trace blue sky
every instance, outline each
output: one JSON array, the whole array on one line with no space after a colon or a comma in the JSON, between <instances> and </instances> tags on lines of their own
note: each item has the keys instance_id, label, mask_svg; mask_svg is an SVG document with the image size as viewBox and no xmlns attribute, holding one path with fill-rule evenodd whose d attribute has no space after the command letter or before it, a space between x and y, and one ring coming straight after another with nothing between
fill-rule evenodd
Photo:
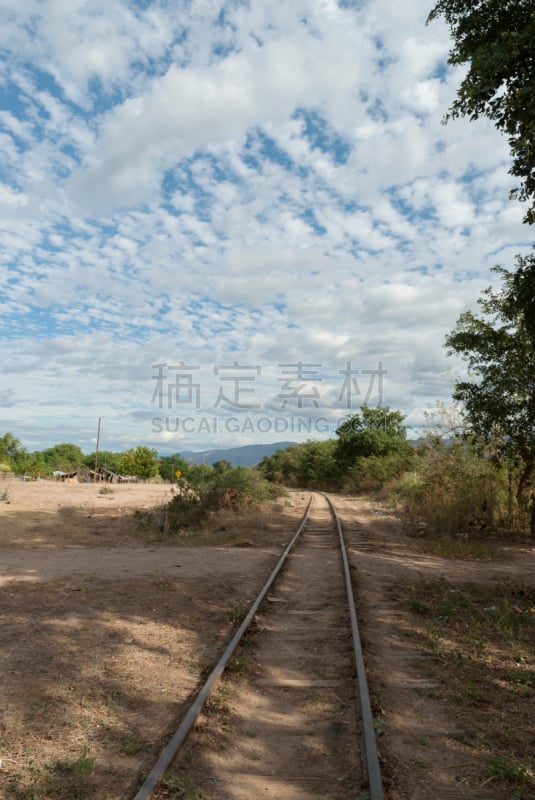
<instances>
[{"instance_id":1,"label":"blue sky","mask_svg":"<svg viewBox=\"0 0 535 800\"><path fill-rule=\"evenodd\" d=\"M458 317L494 279L489 268L499 262L508 267L529 242L520 205L507 199L513 183L506 140L486 121L440 124L464 73L446 67L449 33L441 23L424 24L431 5L426 0L341 2L335 0L140 2L92 0L0 0L0 208L2 381L0 385L0 432L12 431L32 450L67 440L93 451L98 417L102 417L102 447L120 450L143 443L167 452L331 435L338 421L366 400L400 409L417 432L427 408L437 400L448 402L459 363L447 358L442 342Z\"/></svg>"}]
</instances>

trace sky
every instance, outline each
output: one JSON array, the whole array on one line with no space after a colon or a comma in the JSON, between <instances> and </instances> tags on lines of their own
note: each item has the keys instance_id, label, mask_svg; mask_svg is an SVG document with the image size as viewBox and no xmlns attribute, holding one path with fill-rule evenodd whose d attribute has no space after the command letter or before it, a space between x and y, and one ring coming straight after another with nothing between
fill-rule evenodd
<instances>
[{"instance_id":1,"label":"sky","mask_svg":"<svg viewBox=\"0 0 535 800\"><path fill-rule=\"evenodd\" d=\"M32 451L69 440L92 453L101 417L101 449L122 450L142 444L166 453L250 444L330 438L341 420L365 404L402 410L413 436L421 431L426 411L438 402L450 403L454 380L464 366L447 355L443 342L463 310L474 308L481 290L497 281L492 265L514 266L514 255L529 246L522 205L507 198L514 184L507 141L487 120L441 123L465 72L448 67L449 32L441 20L426 26L429 0L231 0L0 0L0 280L1 330L0 434L11 431Z\"/></svg>"}]
</instances>

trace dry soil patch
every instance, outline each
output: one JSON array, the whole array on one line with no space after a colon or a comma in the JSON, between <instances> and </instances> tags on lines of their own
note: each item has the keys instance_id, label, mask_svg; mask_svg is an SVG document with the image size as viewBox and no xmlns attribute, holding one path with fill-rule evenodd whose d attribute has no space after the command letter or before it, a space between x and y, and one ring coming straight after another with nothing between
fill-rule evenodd
<instances>
[{"instance_id":1,"label":"dry soil patch","mask_svg":"<svg viewBox=\"0 0 535 800\"><path fill-rule=\"evenodd\" d=\"M200 537L193 532L175 538L172 543L159 543L150 523L153 509L170 498L170 486L137 484L113 487L113 493L101 495L99 486L11 482L7 498L0 506L0 559L2 574L0 601L2 686L0 692L0 796L16 800L69 800L85 798L117 800L132 796L141 771L151 766L206 671L215 661L235 625L236 611L247 605L266 578L283 542L295 528L302 500L280 501L266 514L247 518L248 548L225 545L244 542L244 519L228 514L216 519ZM256 548L255 531L264 544ZM144 513L140 527L135 511ZM211 542L211 546L197 545L198 540Z\"/></svg>"},{"instance_id":2,"label":"dry soil patch","mask_svg":"<svg viewBox=\"0 0 535 800\"><path fill-rule=\"evenodd\" d=\"M525 789L499 781L489 768L497 732L508 726L518 728L525 747L524 758L531 759L532 745L533 688L519 687L518 693L486 678L502 668L506 672L508 655L507 646L498 653L480 643L478 652L448 650L447 629L434 632L426 620L414 612L413 595L422 600L421 586L443 584L445 595L462 596L465 586L467 599L474 586L498 591L498 587L517 586L522 593L535 587L535 553L532 547L504 542L501 558L481 562L436 557L415 552L414 528L407 518L373 501L351 498L336 498L346 530L362 622L364 647L377 720L379 748L383 756L388 800L446 800L450 798L472 798L476 800L496 800L533 797L533 784L527 783ZM535 640L532 636L524 667L535 666ZM471 669L478 660L483 668L474 682ZM466 692L459 698L458 685ZM452 690L451 681L456 680L457 690ZM451 644L456 647L452 629Z\"/></svg>"}]
</instances>

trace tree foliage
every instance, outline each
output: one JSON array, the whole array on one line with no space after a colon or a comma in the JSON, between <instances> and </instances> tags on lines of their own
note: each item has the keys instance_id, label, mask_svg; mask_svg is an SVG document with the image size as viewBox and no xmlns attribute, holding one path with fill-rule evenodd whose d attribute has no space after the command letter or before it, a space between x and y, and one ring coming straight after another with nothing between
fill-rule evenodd
<instances>
[{"instance_id":1,"label":"tree foliage","mask_svg":"<svg viewBox=\"0 0 535 800\"><path fill-rule=\"evenodd\" d=\"M292 445L284 450L280 449L270 456L265 456L257 467L265 478L271 481L292 486L327 489L336 488L339 477L339 471L335 457L336 441L331 439L326 441L308 441L299 445Z\"/></svg>"},{"instance_id":2,"label":"tree foliage","mask_svg":"<svg viewBox=\"0 0 535 800\"><path fill-rule=\"evenodd\" d=\"M531 223L535 221L535 12L533 0L439 0L430 13L428 21L442 16L449 25L453 41L449 56L450 65L469 65L468 73L461 83L455 100L446 119L464 116L474 119L485 116L491 120L499 130L507 135L513 159L510 173L520 179L520 186L511 192L522 201L531 201L524 221Z\"/></svg>"},{"instance_id":3,"label":"tree foliage","mask_svg":"<svg viewBox=\"0 0 535 800\"><path fill-rule=\"evenodd\" d=\"M52 470L56 470L66 472L75 472L84 462L84 455L80 447L71 443L61 443L42 451L42 457L47 466Z\"/></svg>"},{"instance_id":4,"label":"tree foliage","mask_svg":"<svg viewBox=\"0 0 535 800\"><path fill-rule=\"evenodd\" d=\"M512 299L515 306L519 313L523 314L525 327L527 331L535 342L535 258L533 253L525 257L517 256L517 269L512 282Z\"/></svg>"},{"instance_id":5,"label":"tree foliage","mask_svg":"<svg viewBox=\"0 0 535 800\"><path fill-rule=\"evenodd\" d=\"M119 462L120 472L126 475L134 475L144 479L149 479L158 476L157 451L148 447L140 445L135 448L131 448L123 454Z\"/></svg>"},{"instance_id":6,"label":"tree foliage","mask_svg":"<svg viewBox=\"0 0 535 800\"><path fill-rule=\"evenodd\" d=\"M212 465L214 470L218 473L223 473L227 472L232 469L232 463L225 459L215 461Z\"/></svg>"},{"instance_id":7,"label":"tree foliage","mask_svg":"<svg viewBox=\"0 0 535 800\"><path fill-rule=\"evenodd\" d=\"M450 352L460 354L466 361L474 379L457 381L453 397L464 404L471 433L489 446L491 455L497 460L509 459L521 465L518 486L518 499L531 508L531 532L535 536L535 506L532 483L535 477L535 337L528 323L525 309L519 308L517 273L511 273L499 266L493 270L501 275L503 283L501 291L485 290L478 302L483 312L479 317L470 310L462 314L454 330L445 340Z\"/></svg>"},{"instance_id":8,"label":"tree foliage","mask_svg":"<svg viewBox=\"0 0 535 800\"><path fill-rule=\"evenodd\" d=\"M87 468L92 469L94 468L96 462L98 467L102 467L116 473L121 473L121 460L124 453L102 450L98 454L98 460L96 457L96 453L94 452L84 457L84 464Z\"/></svg>"},{"instance_id":9,"label":"tree foliage","mask_svg":"<svg viewBox=\"0 0 535 800\"><path fill-rule=\"evenodd\" d=\"M407 440L403 414L388 407L372 408L363 405L360 412L347 417L336 430L337 438L323 441L309 441L278 450L272 455L263 459L257 467L266 479L290 486L328 490L372 488L379 488L412 467L414 451Z\"/></svg>"},{"instance_id":10,"label":"tree foliage","mask_svg":"<svg viewBox=\"0 0 535 800\"><path fill-rule=\"evenodd\" d=\"M177 479L176 473L180 472L182 476L187 477L189 471L190 465L180 454L177 453L169 456L161 456L159 460L159 473L163 480L170 482L175 482Z\"/></svg>"},{"instance_id":11,"label":"tree foliage","mask_svg":"<svg viewBox=\"0 0 535 800\"><path fill-rule=\"evenodd\" d=\"M27 450L22 445L19 439L15 437L12 433L5 433L0 439L0 464L6 466L15 471L22 471L23 465L28 456Z\"/></svg>"},{"instance_id":12,"label":"tree foliage","mask_svg":"<svg viewBox=\"0 0 535 800\"><path fill-rule=\"evenodd\" d=\"M407 453L411 449L406 438L406 426L403 425L404 416L400 411L391 410L388 406L376 408L362 406L361 412L348 417L336 430L338 441L335 456L342 470L347 470L356 465L359 459L371 457L382 457L394 453Z\"/></svg>"}]
</instances>

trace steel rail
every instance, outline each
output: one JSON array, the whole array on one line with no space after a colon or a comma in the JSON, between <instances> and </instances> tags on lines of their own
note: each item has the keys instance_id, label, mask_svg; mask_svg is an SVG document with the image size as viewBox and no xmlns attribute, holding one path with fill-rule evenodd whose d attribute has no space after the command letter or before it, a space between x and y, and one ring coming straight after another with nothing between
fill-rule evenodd
<instances>
[{"instance_id":1,"label":"steel rail","mask_svg":"<svg viewBox=\"0 0 535 800\"><path fill-rule=\"evenodd\" d=\"M199 692L188 712L173 736L163 751L155 765L136 794L133 800L150 800L160 780L178 753L192 729L209 696L210 692L224 670L253 619L258 609L275 580L306 524L312 501L311 495L300 526L287 546L242 623L232 638L224 653Z\"/></svg>"},{"instance_id":2,"label":"steel rail","mask_svg":"<svg viewBox=\"0 0 535 800\"><path fill-rule=\"evenodd\" d=\"M343 564L351 625L353 645L357 676L357 691L363 727L366 763L368 775L370 800L384 800L384 795L375 732L374 722L370 699L358 623L356 613L354 596L351 579L349 564L342 526L337 512L331 500L327 495L323 495L327 501L336 522L339 538Z\"/></svg>"}]
</instances>

